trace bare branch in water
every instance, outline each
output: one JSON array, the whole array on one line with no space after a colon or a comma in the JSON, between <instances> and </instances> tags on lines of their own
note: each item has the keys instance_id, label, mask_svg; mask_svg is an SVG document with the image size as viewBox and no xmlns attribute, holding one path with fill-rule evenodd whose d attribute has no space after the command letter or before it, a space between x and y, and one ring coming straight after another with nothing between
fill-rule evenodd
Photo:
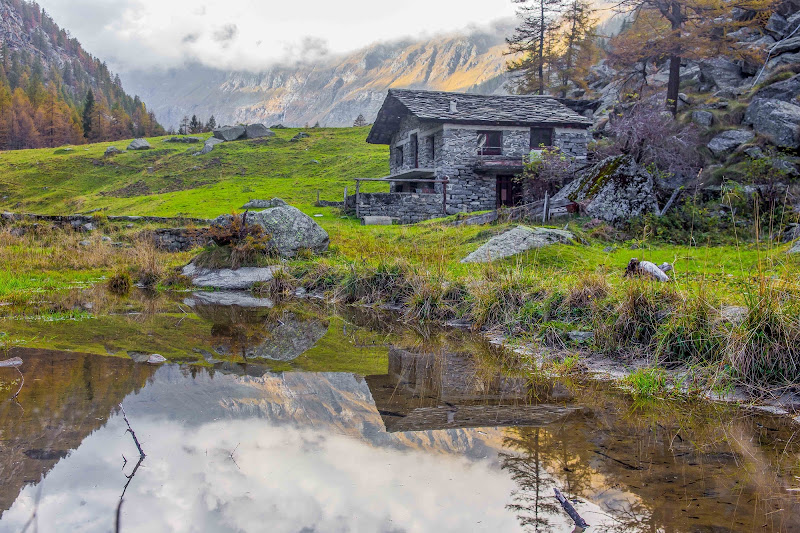
<instances>
[{"instance_id":1,"label":"bare branch in water","mask_svg":"<svg viewBox=\"0 0 800 533\"><path fill-rule=\"evenodd\" d=\"M555 496L564 510L570 517L578 528L582 530L589 527L589 526L572 505L563 495L559 490L560 489L554 487Z\"/></svg>"},{"instance_id":2,"label":"bare branch in water","mask_svg":"<svg viewBox=\"0 0 800 533\"><path fill-rule=\"evenodd\" d=\"M142 463L145 458L145 454L141 454L139 459L132 472L129 476L126 476L127 480L122 492L117 508L116 512L115 529L115 533L119 533L120 529L121 509L126 491L137 472Z\"/></svg>"},{"instance_id":3,"label":"bare branch in water","mask_svg":"<svg viewBox=\"0 0 800 533\"><path fill-rule=\"evenodd\" d=\"M136 435L129 422L127 418L126 413L122 404L120 402L119 406L123 415L123 418L128 428L127 431L131 434L135 444L140 454L141 458L147 457L143 450Z\"/></svg>"},{"instance_id":4,"label":"bare branch in water","mask_svg":"<svg viewBox=\"0 0 800 533\"><path fill-rule=\"evenodd\" d=\"M18 397L23 387L24 383L24 376L22 372L20 371L18 367L13 367L17 370L21 377L21 382L19 387L16 393L12 396L12 400L16 400Z\"/></svg>"}]
</instances>

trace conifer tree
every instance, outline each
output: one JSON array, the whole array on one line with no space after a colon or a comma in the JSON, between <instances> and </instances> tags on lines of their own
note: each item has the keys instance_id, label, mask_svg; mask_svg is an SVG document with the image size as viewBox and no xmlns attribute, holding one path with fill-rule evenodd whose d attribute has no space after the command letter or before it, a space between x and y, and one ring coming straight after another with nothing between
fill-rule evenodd
<instances>
[{"instance_id":1,"label":"conifer tree","mask_svg":"<svg viewBox=\"0 0 800 533\"><path fill-rule=\"evenodd\" d=\"M211 115L211 116L205 126L205 131L209 132L212 131L217 128L217 124L214 115Z\"/></svg>"},{"instance_id":2,"label":"conifer tree","mask_svg":"<svg viewBox=\"0 0 800 533\"><path fill-rule=\"evenodd\" d=\"M363 114L359 114L357 118L355 119L353 127L357 128L366 126L367 124L366 120Z\"/></svg>"},{"instance_id":3,"label":"conifer tree","mask_svg":"<svg viewBox=\"0 0 800 533\"><path fill-rule=\"evenodd\" d=\"M85 100L82 118L83 131L85 139L89 139L92 131L92 118L94 114L95 102L94 94L91 88L89 90Z\"/></svg>"}]
</instances>

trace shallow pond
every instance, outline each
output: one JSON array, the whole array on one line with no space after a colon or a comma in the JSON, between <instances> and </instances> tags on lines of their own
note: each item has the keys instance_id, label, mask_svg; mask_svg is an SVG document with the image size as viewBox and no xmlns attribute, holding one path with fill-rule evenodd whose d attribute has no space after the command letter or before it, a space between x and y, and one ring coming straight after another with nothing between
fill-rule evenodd
<instances>
[{"instance_id":1,"label":"shallow pond","mask_svg":"<svg viewBox=\"0 0 800 533\"><path fill-rule=\"evenodd\" d=\"M407 327L356 309L331 309L311 304L253 309L216 305L200 296L175 300L111 302L100 318L57 322L0 321L0 329L25 342L8 353L22 358L25 380L17 402L8 399L19 386L17 370L0 367L0 532L41 531L211 532L226 531L326 532L573 531L575 527L554 496L554 487L565 493L593 531L652 532L800 531L800 446L789 421L706 403L637 404L620 392L600 383L526 378L503 370L504 355L464 332ZM158 367L135 362L152 353L162 353L174 362ZM146 455L142 462L119 405L120 403Z\"/></svg>"}]
</instances>

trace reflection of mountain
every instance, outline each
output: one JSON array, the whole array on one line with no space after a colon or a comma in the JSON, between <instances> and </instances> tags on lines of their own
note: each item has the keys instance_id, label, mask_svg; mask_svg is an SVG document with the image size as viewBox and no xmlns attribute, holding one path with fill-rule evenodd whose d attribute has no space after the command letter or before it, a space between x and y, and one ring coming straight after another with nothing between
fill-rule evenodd
<instances>
[{"instance_id":1,"label":"reflection of mountain","mask_svg":"<svg viewBox=\"0 0 800 533\"><path fill-rule=\"evenodd\" d=\"M136 365L130 360L57 351L17 349L10 354L24 359L22 370L26 377L17 406L3 397L0 404L0 510L5 511L10 507L24 485L36 482L62 458L78 447L85 437L104 425L124 397L142 387L155 370L151 367ZM3 379L16 379L17 374L9 369L0 369Z\"/></svg>"},{"instance_id":2,"label":"reflection of mountain","mask_svg":"<svg viewBox=\"0 0 800 533\"><path fill-rule=\"evenodd\" d=\"M367 377L367 381L386 428L389 432L474 427L533 426L548 425L572 412L577 408L545 404L532 405L527 400L530 392L527 379L506 376L492 372L481 372L474 357L467 354L447 353L419 353L392 347L389 353L389 367L387 375Z\"/></svg>"}]
</instances>

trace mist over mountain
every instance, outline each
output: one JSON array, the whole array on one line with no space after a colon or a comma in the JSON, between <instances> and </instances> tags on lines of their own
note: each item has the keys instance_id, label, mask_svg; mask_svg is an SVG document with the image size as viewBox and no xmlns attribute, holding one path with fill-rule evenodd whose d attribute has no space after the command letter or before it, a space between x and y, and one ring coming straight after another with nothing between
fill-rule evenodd
<instances>
[{"instance_id":1,"label":"mist over mountain","mask_svg":"<svg viewBox=\"0 0 800 533\"><path fill-rule=\"evenodd\" d=\"M196 115L203 120L214 114L218 124L258 122L296 126L319 123L324 126L351 126L360 113L370 122L376 115L389 88L408 88L471 92L490 94L505 92L506 38L513 29L513 20L496 22L488 27L425 39L408 39L386 43L377 43L346 55L319 61L272 66L261 72L229 71L191 64L175 69L125 72L121 74L125 86L146 101L163 125L177 127L183 117Z\"/></svg>"}]
</instances>

